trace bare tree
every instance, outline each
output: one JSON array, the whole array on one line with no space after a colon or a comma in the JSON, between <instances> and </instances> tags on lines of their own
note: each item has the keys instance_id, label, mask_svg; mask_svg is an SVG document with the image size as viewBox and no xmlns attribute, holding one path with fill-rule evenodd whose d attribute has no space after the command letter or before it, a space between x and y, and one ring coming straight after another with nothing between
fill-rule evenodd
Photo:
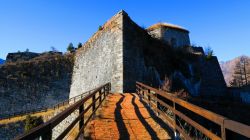
<instances>
[{"instance_id":1,"label":"bare tree","mask_svg":"<svg viewBox=\"0 0 250 140\"><path fill-rule=\"evenodd\" d=\"M247 66L249 65L249 61L247 57L246 56L242 56L240 59L240 62L242 66L244 79L245 85L248 85L248 79L250 72L249 74L249 70L247 70Z\"/></svg>"},{"instance_id":2,"label":"bare tree","mask_svg":"<svg viewBox=\"0 0 250 140\"><path fill-rule=\"evenodd\" d=\"M231 86L234 87L240 87L246 85L250 84L248 83L250 76L250 71L249 67L250 69L249 63L250 65L248 57L244 56L242 56L238 62L237 62L235 67L234 70L233 78L231 82L230 83Z\"/></svg>"}]
</instances>

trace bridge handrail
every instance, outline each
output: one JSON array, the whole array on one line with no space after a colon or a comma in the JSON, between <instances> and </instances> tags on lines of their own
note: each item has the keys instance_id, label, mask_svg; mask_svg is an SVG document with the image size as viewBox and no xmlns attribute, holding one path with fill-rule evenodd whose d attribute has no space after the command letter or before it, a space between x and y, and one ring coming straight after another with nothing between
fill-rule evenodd
<instances>
[{"instance_id":1,"label":"bridge handrail","mask_svg":"<svg viewBox=\"0 0 250 140\"><path fill-rule=\"evenodd\" d=\"M155 111L162 115L167 121L170 126L174 131L178 130L182 135L185 139L193 139L185 132L186 131L176 124L176 116L180 117L182 119L188 123L208 137L212 139L220 139L225 140L226 138L226 129L230 130L245 137L250 138L250 126L241 123L236 121L231 120L225 117L195 105L176 97L171 94L151 87L142 83L138 82L136 82L136 88L137 94L145 100L147 101L150 106L154 106L155 107ZM208 120L215 123L220 126L221 130L221 136L219 136L213 133L209 130L193 120L184 113L180 111L175 108L177 104L182 107ZM173 112L173 119L167 118L166 113L158 109L158 105L164 106L165 107L169 109ZM173 105L171 106L162 100L158 98L157 99L157 95L167 99L173 103Z\"/></svg>"},{"instance_id":2,"label":"bridge handrail","mask_svg":"<svg viewBox=\"0 0 250 140\"><path fill-rule=\"evenodd\" d=\"M51 139L52 135L52 129L56 126L66 118L72 113L77 110L79 110L79 114L75 119L56 139L63 139L78 122L79 122L79 127L80 129L77 138L80 137L80 136L87 124L94 114L105 98L110 92L111 88L111 84L107 82L107 84L101 86L95 89L89 94L66 109L58 114L54 117L48 121L32 129L28 132L15 138L15 140L19 140L34 139L40 137L47 139ZM89 111L92 107L92 112L88 118L84 118L84 114ZM92 103L88 105L84 109L84 103L85 103L90 99L92 99ZM97 107L96 106L96 102L99 101L99 103ZM96 98L97 93L100 95ZM87 119L86 120L86 121L83 120Z\"/></svg>"}]
</instances>

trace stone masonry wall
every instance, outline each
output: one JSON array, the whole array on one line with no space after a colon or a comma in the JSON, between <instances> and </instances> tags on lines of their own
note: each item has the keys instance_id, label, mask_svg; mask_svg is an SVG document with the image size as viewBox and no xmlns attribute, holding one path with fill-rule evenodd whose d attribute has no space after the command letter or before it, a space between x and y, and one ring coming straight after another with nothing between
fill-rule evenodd
<instances>
[{"instance_id":1,"label":"stone masonry wall","mask_svg":"<svg viewBox=\"0 0 250 140\"><path fill-rule=\"evenodd\" d=\"M111 82L113 92L123 92L122 85L123 72L122 61L122 13L119 13L113 17L103 26L102 30L97 31L92 37L89 41L84 44L83 47L76 52L76 57L75 64L73 72L72 82L70 96L71 97L75 96L89 90L93 89L102 85L108 82Z\"/></svg>"},{"instance_id":2,"label":"stone masonry wall","mask_svg":"<svg viewBox=\"0 0 250 140\"><path fill-rule=\"evenodd\" d=\"M167 42L175 47L184 46L189 46L190 44L189 33L187 32L180 31L173 29L164 29L163 32L163 40ZM171 40L174 39L175 39L176 43L175 41L175 44L172 44Z\"/></svg>"},{"instance_id":3,"label":"stone masonry wall","mask_svg":"<svg viewBox=\"0 0 250 140\"><path fill-rule=\"evenodd\" d=\"M161 81L159 73L154 65L146 65L146 54L145 50L151 48L150 50L157 49L150 45L150 39L155 40L149 36L145 30L144 30L131 20L128 16L124 16L123 23L124 28L123 29L123 46L124 72L123 70L124 78L124 82L123 86L124 92L135 92L136 87L135 89L136 81L137 81L149 84L149 85L158 87L159 86ZM152 59L153 55L151 58L151 62L155 63L157 62ZM161 66L164 67L164 65Z\"/></svg>"},{"instance_id":4,"label":"stone masonry wall","mask_svg":"<svg viewBox=\"0 0 250 140\"><path fill-rule=\"evenodd\" d=\"M200 65L201 75L201 83L200 92L201 96L224 96L226 92L227 94L227 89L226 85L222 72L220 68L219 61L218 63L217 57L213 56L210 60L201 59Z\"/></svg>"},{"instance_id":5,"label":"stone masonry wall","mask_svg":"<svg viewBox=\"0 0 250 140\"><path fill-rule=\"evenodd\" d=\"M163 40L170 45L174 46L172 47L188 46L190 45L190 41L189 34L188 32L182 31L176 29L166 28L156 28L158 29L150 30L148 32L152 37ZM175 44L172 44L172 39L176 40L175 41Z\"/></svg>"},{"instance_id":6,"label":"stone masonry wall","mask_svg":"<svg viewBox=\"0 0 250 140\"><path fill-rule=\"evenodd\" d=\"M162 28L158 28L150 31L148 29L148 33L153 37L158 39L162 39L163 35Z\"/></svg>"}]
</instances>

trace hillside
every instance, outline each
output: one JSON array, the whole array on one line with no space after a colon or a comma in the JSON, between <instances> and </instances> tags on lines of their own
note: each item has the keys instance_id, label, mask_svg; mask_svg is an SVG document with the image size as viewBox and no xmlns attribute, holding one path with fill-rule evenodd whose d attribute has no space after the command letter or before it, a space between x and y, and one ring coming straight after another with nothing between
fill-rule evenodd
<instances>
[{"instance_id":1,"label":"hillside","mask_svg":"<svg viewBox=\"0 0 250 140\"><path fill-rule=\"evenodd\" d=\"M43 108L53 105L68 98L69 94L74 57L72 54L66 55L46 53L27 61L7 62L0 67L0 111L1 113L0 118L10 115L13 113L21 112L25 110L29 110ZM5 107L8 106L8 108Z\"/></svg>"},{"instance_id":2,"label":"hillside","mask_svg":"<svg viewBox=\"0 0 250 140\"><path fill-rule=\"evenodd\" d=\"M237 57L231 60L224 62L220 62L220 66L224 76L226 82L229 87L230 84L231 79L232 81L232 76L234 72L234 70L236 63L240 61L240 57L243 57L241 56Z\"/></svg>"}]
</instances>

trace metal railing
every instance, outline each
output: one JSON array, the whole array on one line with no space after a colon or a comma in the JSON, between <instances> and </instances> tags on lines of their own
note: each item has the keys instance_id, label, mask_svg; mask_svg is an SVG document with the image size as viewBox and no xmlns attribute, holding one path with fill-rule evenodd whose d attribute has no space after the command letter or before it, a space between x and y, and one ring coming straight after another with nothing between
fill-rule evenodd
<instances>
[{"instance_id":1,"label":"metal railing","mask_svg":"<svg viewBox=\"0 0 250 140\"><path fill-rule=\"evenodd\" d=\"M27 140L39 138L46 139L51 139L52 137L52 129L56 127L57 125L74 112L74 111L79 110L79 114L63 131L56 139L59 140L63 139L74 127L78 122L79 124L79 132L75 139L77 139L84 133L84 129L88 123L95 113L98 108L101 104L105 98L110 92L111 88L111 85L112 84L108 83L95 89L89 94L66 109L54 117L50 120L41 125L38 126L32 129L28 132L15 138L15 140ZM91 108L92 110L91 114L87 117L85 115ZM89 101L93 101L91 103L84 107L85 103ZM98 100L99 104L96 104ZM100 95L97 97L95 96Z\"/></svg>"},{"instance_id":2,"label":"metal railing","mask_svg":"<svg viewBox=\"0 0 250 140\"><path fill-rule=\"evenodd\" d=\"M197 106L190 103L174 96L168 93L151 87L137 81L136 88L137 94L158 114L162 116L167 124L174 130L175 134L181 134L181 137L184 137L184 139L197 139L193 134L192 136L192 132L188 133L182 125L187 123L190 128L195 128L192 131L196 130L202 133L203 138L197 138L200 139L226 140L227 133L232 132L238 135L242 136L246 138L250 138L250 126L241 123L236 121L231 120L227 118ZM199 123L194 119L198 117L207 120L204 122L211 122L218 127L219 132L214 132L211 128L207 128L203 125L201 125L205 123Z\"/></svg>"}]
</instances>

